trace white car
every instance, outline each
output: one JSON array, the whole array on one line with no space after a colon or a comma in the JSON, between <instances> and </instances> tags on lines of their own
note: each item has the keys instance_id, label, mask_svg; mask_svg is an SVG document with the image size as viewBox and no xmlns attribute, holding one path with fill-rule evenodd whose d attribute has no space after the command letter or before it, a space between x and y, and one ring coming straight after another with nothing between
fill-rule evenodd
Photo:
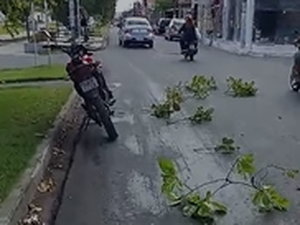
<instances>
[{"instance_id":1,"label":"white car","mask_svg":"<svg viewBox=\"0 0 300 225\"><path fill-rule=\"evenodd\" d=\"M181 27L185 22L185 20L183 19L174 18L174 20L173 18L166 29L165 36L166 41L167 40L169 40L171 41L175 39L180 39L180 36L178 32Z\"/></svg>"},{"instance_id":2,"label":"white car","mask_svg":"<svg viewBox=\"0 0 300 225\"><path fill-rule=\"evenodd\" d=\"M154 42L154 36L152 27L150 23L146 18L140 17L127 17L129 18L125 18L120 26L120 29L118 33L119 43L120 46L127 47L131 44L138 44L147 45L151 48L153 48Z\"/></svg>"}]
</instances>

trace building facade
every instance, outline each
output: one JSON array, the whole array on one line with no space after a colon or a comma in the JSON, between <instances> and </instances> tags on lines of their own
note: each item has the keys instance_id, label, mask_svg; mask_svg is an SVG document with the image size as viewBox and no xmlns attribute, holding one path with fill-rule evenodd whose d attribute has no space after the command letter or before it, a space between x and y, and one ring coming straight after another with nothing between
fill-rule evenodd
<instances>
[{"instance_id":1,"label":"building facade","mask_svg":"<svg viewBox=\"0 0 300 225\"><path fill-rule=\"evenodd\" d=\"M298 30L300 27L300 0L256 0L255 6L254 25L255 29L261 34L255 38L255 41L266 41L273 42L281 44L286 43L290 43L294 38L293 30Z\"/></svg>"},{"instance_id":2,"label":"building facade","mask_svg":"<svg viewBox=\"0 0 300 225\"><path fill-rule=\"evenodd\" d=\"M255 43L269 43L282 44L291 43L295 37L293 30L297 30L300 29L300 0L224 0L223 5L222 16L224 21L223 28L223 38L231 41L240 42L242 46L245 45Z\"/></svg>"},{"instance_id":3,"label":"building facade","mask_svg":"<svg viewBox=\"0 0 300 225\"><path fill-rule=\"evenodd\" d=\"M191 12L191 7L192 9L193 4L192 0L178 0L178 17L181 18L182 18L187 14Z\"/></svg>"}]
</instances>

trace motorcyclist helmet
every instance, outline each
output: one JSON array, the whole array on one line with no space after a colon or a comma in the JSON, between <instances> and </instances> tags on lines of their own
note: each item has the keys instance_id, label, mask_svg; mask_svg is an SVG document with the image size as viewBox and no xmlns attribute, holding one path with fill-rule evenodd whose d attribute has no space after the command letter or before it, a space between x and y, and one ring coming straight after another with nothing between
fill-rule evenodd
<instances>
[{"instance_id":1,"label":"motorcyclist helmet","mask_svg":"<svg viewBox=\"0 0 300 225\"><path fill-rule=\"evenodd\" d=\"M193 20L193 19L191 14L187 14L185 18L186 21L189 22Z\"/></svg>"}]
</instances>

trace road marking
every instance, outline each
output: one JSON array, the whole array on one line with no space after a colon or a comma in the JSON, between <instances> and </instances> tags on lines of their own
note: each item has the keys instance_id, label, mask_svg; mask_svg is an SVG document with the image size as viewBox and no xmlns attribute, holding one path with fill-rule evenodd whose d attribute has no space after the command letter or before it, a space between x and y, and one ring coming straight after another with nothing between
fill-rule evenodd
<instances>
[{"instance_id":1,"label":"road marking","mask_svg":"<svg viewBox=\"0 0 300 225\"><path fill-rule=\"evenodd\" d=\"M132 115L126 115L125 113L125 115L118 117L112 117L112 122L115 123L126 122L132 125L134 124L134 116Z\"/></svg>"},{"instance_id":2,"label":"road marking","mask_svg":"<svg viewBox=\"0 0 300 225\"><path fill-rule=\"evenodd\" d=\"M159 188L159 183L153 185L153 184L153 180L146 176L138 173L139 172L134 171L130 174L130 178L128 182L128 187L127 187L133 198L130 198L130 199L136 207L136 208L140 210L141 208L145 210L145 212L149 212L153 214L154 215L160 215L166 210L164 207L161 199L157 197L155 193L160 193ZM158 187L153 189L154 185Z\"/></svg>"},{"instance_id":3,"label":"road marking","mask_svg":"<svg viewBox=\"0 0 300 225\"><path fill-rule=\"evenodd\" d=\"M109 83L108 85L110 89L114 89L118 88L122 86L122 84L118 82L112 82L114 83Z\"/></svg>"},{"instance_id":4,"label":"road marking","mask_svg":"<svg viewBox=\"0 0 300 225\"><path fill-rule=\"evenodd\" d=\"M138 155L142 155L143 153L143 151L141 147L140 149L136 135L132 135L127 138L126 139L124 143L125 146L133 153Z\"/></svg>"}]
</instances>

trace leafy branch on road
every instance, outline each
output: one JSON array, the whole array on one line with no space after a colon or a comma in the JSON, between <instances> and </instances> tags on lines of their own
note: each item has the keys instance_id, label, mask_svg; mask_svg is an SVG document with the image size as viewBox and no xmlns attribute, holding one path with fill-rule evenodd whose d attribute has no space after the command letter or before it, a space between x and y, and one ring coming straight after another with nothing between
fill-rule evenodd
<instances>
[{"instance_id":1,"label":"leafy branch on road","mask_svg":"<svg viewBox=\"0 0 300 225\"><path fill-rule=\"evenodd\" d=\"M212 77L208 78L202 75L196 75L186 84L185 89L193 93L194 97L201 98L199 99L204 99L208 97L210 93L211 90L215 90L217 89L217 85L216 80Z\"/></svg>"},{"instance_id":2,"label":"leafy branch on road","mask_svg":"<svg viewBox=\"0 0 300 225\"><path fill-rule=\"evenodd\" d=\"M165 100L161 103L157 104L153 104L151 108L152 110L152 115L158 118L160 118L169 119L173 113L177 112L181 110L181 104L182 104L184 100L183 98L183 94L180 86L176 86L172 87L167 87L165 91Z\"/></svg>"},{"instance_id":3,"label":"leafy branch on road","mask_svg":"<svg viewBox=\"0 0 300 225\"><path fill-rule=\"evenodd\" d=\"M227 81L228 90L226 91L227 93L230 92L235 97L248 97L255 96L258 90L256 86L254 81L247 82L242 80L243 79L236 78L229 76L231 77L228 77L226 81Z\"/></svg>"},{"instance_id":4,"label":"leafy branch on road","mask_svg":"<svg viewBox=\"0 0 300 225\"><path fill-rule=\"evenodd\" d=\"M212 115L214 111L214 109L213 108L209 108L205 109L203 106L199 106L196 110L196 111L193 115L189 117L189 120L193 123L200 124L206 121L212 121L213 117Z\"/></svg>"},{"instance_id":5,"label":"leafy branch on road","mask_svg":"<svg viewBox=\"0 0 300 225\"><path fill-rule=\"evenodd\" d=\"M152 110L152 115L158 118L169 119L173 113L178 112L181 110L181 105L184 101L184 99L182 89L180 84L173 87L167 87L165 91L165 100L161 103L157 104L153 104L151 108ZM196 110L195 113L187 118L182 119L182 120L186 120L187 119L193 123L200 124L206 121L212 121L212 115L215 109L211 108L204 108L203 106L199 106ZM169 122L170 125L173 122Z\"/></svg>"},{"instance_id":6,"label":"leafy branch on road","mask_svg":"<svg viewBox=\"0 0 300 225\"><path fill-rule=\"evenodd\" d=\"M181 105L186 98L184 95L182 83L180 83L172 87L167 87L165 91L165 98L162 103L157 104L153 104L151 107L152 111L152 115L158 118L169 119L173 113L181 111ZM195 97L203 99L209 96L209 91L217 89L217 85L215 79L212 77L208 78L200 75L196 75L185 85L185 89L193 93ZM205 121L211 121L214 110L213 108L204 109L204 106L199 106L194 114L188 117L189 120L194 123L201 123Z\"/></svg>"},{"instance_id":7,"label":"leafy branch on road","mask_svg":"<svg viewBox=\"0 0 300 225\"><path fill-rule=\"evenodd\" d=\"M236 145L234 140L232 138L224 137L223 137L220 144L215 147L214 150L223 154L232 154L236 152L236 151L240 149L240 147Z\"/></svg>"},{"instance_id":8,"label":"leafy branch on road","mask_svg":"<svg viewBox=\"0 0 300 225\"><path fill-rule=\"evenodd\" d=\"M219 178L199 184L193 187L191 187L180 179L179 175L174 162L170 159L162 157L158 159L158 162L162 178L162 183L161 190L170 202L170 206L176 206L180 208L185 216L193 218L198 220L204 224L214 224L216 217L224 215L227 213L227 206L224 204L216 200L216 194L228 187L234 185L248 187L252 192L252 203L260 212L281 211L286 211L289 205L289 201L285 198L271 185L267 185L262 182L257 182L258 175L264 171L266 172L270 169L275 169L280 171L292 179L298 174L298 170L288 170L278 166L272 165L266 166L258 170L254 165L254 158L252 154L245 154L237 158L230 168L225 177ZM232 178L232 173L235 171L245 179L236 180ZM204 187L208 188L209 186L213 189L201 193L201 191Z\"/></svg>"}]
</instances>

